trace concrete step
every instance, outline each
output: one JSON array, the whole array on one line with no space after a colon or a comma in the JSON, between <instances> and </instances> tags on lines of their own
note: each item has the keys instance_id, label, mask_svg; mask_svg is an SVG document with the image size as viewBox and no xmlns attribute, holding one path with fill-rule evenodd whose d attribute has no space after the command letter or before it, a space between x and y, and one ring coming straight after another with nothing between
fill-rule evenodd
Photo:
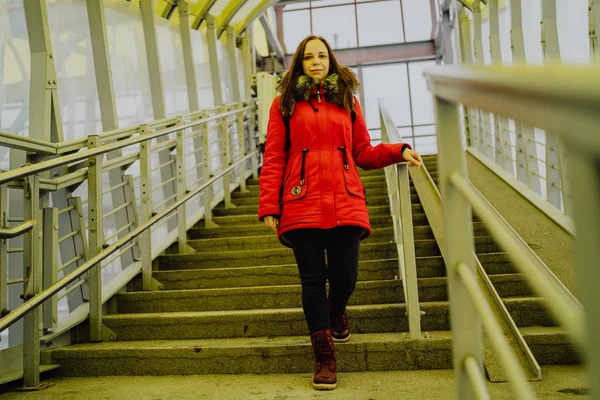
<instances>
[{"instance_id":1,"label":"concrete step","mask_svg":"<svg viewBox=\"0 0 600 400\"><path fill-rule=\"evenodd\" d=\"M189 270L155 271L153 276L164 285L165 290L242 287L297 284L299 280L297 267L294 262L286 265L194 269ZM359 281L380 280L395 280L399 274L398 260L394 258L377 260L359 261ZM513 274L515 270L505 254L486 254L478 256L486 272L491 275ZM416 258L417 274L419 278L443 277L446 273L445 265L441 256ZM136 281L136 290L141 290L141 282Z\"/></svg>"},{"instance_id":2,"label":"concrete step","mask_svg":"<svg viewBox=\"0 0 600 400\"><path fill-rule=\"evenodd\" d=\"M280 242L275 234L266 235L213 238L188 240L188 244L198 252L230 251L247 250L259 250L265 248L272 248L280 246ZM369 237L363 241L363 244L371 243L390 242L394 242L394 233L393 228L382 228L374 229ZM414 228L413 237L417 240L433 239L433 233L430 227L426 226L418 226Z\"/></svg>"},{"instance_id":3,"label":"concrete step","mask_svg":"<svg viewBox=\"0 0 600 400\"><path fill-rule=\"evenodd\" d=\"M188 312L193 311L210 311L288 308L301 307L301 286L298 280L296 284L279 286L275 285L251 287L240 287L182 290L145 291L122 293L117 295L118 313ZM403 303L402 282L398 280L377 280L373 281L359 281L349 304L354 305L396 303ZM532 293L520 274L510 274L508 275L493 275L489 277L501 297L530 296ZM419 302L447 301L447 279L444 277L418 278Z\"/></svg>"},{"instance_id":4,"label":"concrete step","mask_svg":"<svg viewBox=\"0 0 600 400\"><path fill-rule=\"evenodd\" d=\"M296 285L221 288L209 289L162 291L145 291L124 293L117 295L118 314L127 313L185 312L192 311L212 311L284 308L292 308L301 307L301 287L298 280ZM354 294L351 299L352 304L371 304L400 303L404 300L401 291L401 281L397 280L358 281ZM443 278L427 278L431 279L445 279Z\"/></svg>"},{"instance_id":5,"label":"concrete step","mask_svg":"<svg viewBox=\"0 0 600 400\"><path fill-rule=\"evenodd\" d=\"M156 375L231 374L298 373L313 373L314 363L309 337L305 336L220 339L157 340L119 342L85 343L42 351L42 364L56 363L62 365L58 372L61 376ZM353 333L350 342L336 344L339 372L406 370L431 369L453 369L452 338L450 331L431 331L427 340L409 340L404 333ZM543 365L556 364L575 364L579 362L566 334L556 327L526 327L521 329L525 339L539 363Z\"/></svg>"},{"instance_id":6,"label":"concrete step","mask_svg":"<svg viewBox=\"0 0 600 400\"><path fill-rule=\"evenodd\" d=\"M108 315L102 320L117 336L118 341L150 340L175 340L221 338L295 336L308 334L307 327L302 308L296 308L195 312L166 312L160 313ZM408 332L408 321L404 304L348 305L348 315L351 331L358 333L397 332ZM539 298L509 299L505 303L510 312L514 317L518 326L553 326L552 321ZM421 327L423 331L448 330L450 325L449 304L445 301L437 302L421 302L421 309L424 313L421 319ZM528 318L521 318L526 313Z\"/></svg>"},{"instance_id":7,"label":"concrete step","mask_svg":"<svg viewBox=\"0 0 600 400\"><path fill-rule=\"evenodd\" d=\"M247 236L237 237L212 238L206 239L188 240L188 244L198 252L230 251L249 250L258 250L268 248L280 247L281 245L276 234L270 235ZM388 242L392 242L394 238L393 228L380 228L373 230L371 235L362 243ZM422 233L423 238L430 238L432 234L430 230L420 229Z\"/></svg>"},{"instance_id":8,"label":"concrete step","mask_svg":"<svg viewBox=\"0 0 600 400\"><path fill-rule=\"evenodd\" d=\"M152 276L163 284L165 290L195 289L216 288L298 284L299 276L297 265L293 264L281 265L228 268L218 268L191 270L157 271ZM359 281L380 280L392 280L399 274L398 259L359 261ZM437 269L443 272L443 264Z\"/></svg>"},{"instance_id":9,"label":"concrete step","mask_svg":"<svg viewBox=\"0 0 600 400\"><path fill-rule=\"evenodd\" d=\"M202 222L200 222L198 227L189 230L188 235L191 240L199 239L230 237L273 235L273 232L267 228L257 218L249 223L240 224L236 226L230 225L217 228L201 228ZM431 231L424 213L413 214L413 220L415 235L417 235L419 229L425 229ZM487 230L483 224L475 221L474 226L475 234L487 234ZM393 227L390 219L390 224L379 227L375 226L371 228L375 230Z\"/></svg>"},{"instance_id":10,"label":"concrete step","mask_svg":"<svg viewBox=\"0 0 600 400\"><path fill-rule=\"evenodd\" d=\"M189 254L185 254L163 255L159 257L159 261L160 267L168 270L179 269L213 268L230 267L245 267L261 265L277 265L290 264L295 262L292 250L282 246L278 246L278 248L262 250L245 250L224 252L220 251ZM395 258L398 256L395 243L366 243L361 246L360 256L360 260L367 260Z\"/></svg>"}]
</instances>

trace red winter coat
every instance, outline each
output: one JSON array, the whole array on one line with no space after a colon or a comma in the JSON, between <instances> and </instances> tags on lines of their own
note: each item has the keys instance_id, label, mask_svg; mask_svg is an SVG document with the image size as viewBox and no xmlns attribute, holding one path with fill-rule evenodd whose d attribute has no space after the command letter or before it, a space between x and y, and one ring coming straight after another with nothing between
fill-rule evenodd
<instances>
[{"instance_id":1,"label":"red winter coat","mask_svg":"<svg viewBox=\"0 0 600 400\"><path fill-rule=\"evenodd\" d=\"M302 100L297 102L290 121L290 140L289 159L285 149L285 125L279 106L280 97L275 98L270 110L264 159L260 177L259 214L260 221L267 215L280 216L278 236L282 244L291 247L283 235L289 231L301 228L315 228L326 229L347 225L359 226L365 229L362 239L368 237L371 231L365 196L365 190L358 173L357 166L365 170L381 168L403 161L402 152L403 144L380 144L374 147L370 143L370 139L359 103L355 98L356 119L353 128L350 114L344 109L326 99L322 88L319 104L316 93L313 88L311 102L319 111L314 111L308 101Z\"/></svg>"}]
</instances>

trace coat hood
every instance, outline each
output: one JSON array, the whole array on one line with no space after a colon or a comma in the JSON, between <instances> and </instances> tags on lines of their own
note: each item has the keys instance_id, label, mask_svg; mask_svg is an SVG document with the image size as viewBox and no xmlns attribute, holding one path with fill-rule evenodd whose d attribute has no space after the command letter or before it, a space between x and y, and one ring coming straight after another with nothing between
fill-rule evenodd
<instances>
[{"instance_id":1,"label":"coat hood","mask_svg":"<svg viewBox=\"0 0 600 400\"><path fill-rule=\"evenodd\" d=\"M319 83L306 75L301 75L298 79L295 89L294 97L296 101L309 100L311 96L315 94ZM338 83L339 79L339 75L335 74L330 74L325 79L321 87L321 92L329 102L342 106L342 100L340 96ZM349 89L353 93L357 90L354 86Z\"/></svg>"}]
</instances>

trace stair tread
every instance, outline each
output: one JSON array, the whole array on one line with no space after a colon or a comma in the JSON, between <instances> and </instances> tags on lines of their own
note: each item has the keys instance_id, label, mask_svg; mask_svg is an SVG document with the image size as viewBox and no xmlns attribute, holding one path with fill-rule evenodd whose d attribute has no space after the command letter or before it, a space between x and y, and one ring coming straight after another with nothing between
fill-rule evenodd
<instances>
[{"instance_id":1,"label":"stair tread","mask_svg":"<svg viewBox=\"0 0 600 400\"><path fill-rule=\"evenodd\" d=\"M310 347L310 341L308 335L300 336L259 337L247 338L190 339L180 340L146 340L114 342L87 343L75 344L49 350L55 355L92 352L99 356L106 351L124 351L120 354L112 354L112 357L131 357L130 351L136 351L136 357L156 357L161 350L166 351L167 356L177 356L171 352L177 350L191 350L198 355L202 350L219 349L246 349L251 352L266 348L279 348L283 351L293 352L293 348L303 347ZM341 351L351 351L362 345L397 344L395 345L408 344L415 341L407 338L405 332L391 332L387 333L353 333L350 343L337 343L335 348ZM535 327L519 328L525 338L530 338L559 335L564 337L561 342L569 342L567 335L561 327ZM435 342L445 342L449 346L452 339L452 331L428 331L429 339L419 342L425 345Z\"/></svg>"}]
</instances>

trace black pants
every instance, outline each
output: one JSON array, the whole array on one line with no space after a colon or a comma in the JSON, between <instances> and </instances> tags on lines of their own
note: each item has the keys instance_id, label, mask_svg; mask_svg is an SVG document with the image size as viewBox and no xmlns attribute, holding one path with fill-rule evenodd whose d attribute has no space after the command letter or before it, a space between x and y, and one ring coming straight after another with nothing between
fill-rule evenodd
<instances>
[{"instance_id":1,"label":"black pants","mask_svg":"<svg viewBox=\"0 0 600 400\"><path fill-rule=\"evenodd\" d=\"M355 226L344 226L331 229L298 229L284 234L291 243L298 266L302 287L302 303L309 330L311 333L330 328L326 289L326 281L329 280L329 298L333 305L342 305L346 304L354 290L358 279L358 267L360 236L363 229Z\"/></svg>"}]
</instances>

